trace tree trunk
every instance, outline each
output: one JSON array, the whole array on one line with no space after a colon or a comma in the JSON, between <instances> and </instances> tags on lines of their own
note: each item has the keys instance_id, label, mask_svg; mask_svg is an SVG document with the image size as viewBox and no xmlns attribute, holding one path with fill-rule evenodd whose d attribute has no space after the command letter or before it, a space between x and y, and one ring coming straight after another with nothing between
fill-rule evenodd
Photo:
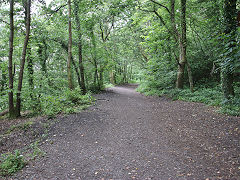
<instances>
[{"instance_id":1,"label":"tree trunk","mask_svg":"<svg viewBox=\"0 0 240 180\"><path fill-rule=\"evenodd\" d=\"M42 39L43 47L41 43L38 44L38 48L37 52L40 60L41 70L42 74L46 76L46 77L48 76L47 73L47 67L46 65L47 57L46 53L47 55L46 51L47 47L46 42L47 41L43 40Z\"/></svg>"},{"instance_id":2,"label":"tree trunk","mask_svg":"<svg viewBox=\"0 0 240 180\"><path fill-rule=\"evenodd\" d=\"M1 86L0 91L1 89L1 92L5 90L6 85L7 81L7 71L6 70L2 70L2 77L0 82Z\"/></svg>"},{"instance_id":3,"label":"tree trunk","mask_svg":"<svg viewBox=\"0 0 240 180\"><path fill-rule=\"evenodd\" d=\"M73 88L72 76L71 65L72 61L71 63L72 51L72 34L71 19L71 0L68 0L68 26L69 36L68 51L68 55L67 68L68 84L70 90L73 90L74 86Z\"/></svg>"},{"instance_id":4,"label":"tree trunk","mask_svg":"<svg viewBox=\"0 0 240 180\"><path fill-rule=\"evenodd\" d=\"M224 98L228 100L232 97L230 96L234 96L233 79L234 81L233 73L229 71L226 72L226 70L222 70L221 75L222 87Z\"/></svg>"},{"instance_id":5,"label":"tree trunk","mask_svg":"<svg viewBox=\"0 0 240 180\"><path fill-rule=\"evenodd\" d=\"M191 66L190 67L189 63L187 63L187 69L189 82L190 86L190 89L193 94L194 91L193 80Z\"/></svg>"},{"instance_id":6,"label":"tree trunk","mask_svg":"<svg viewBox=\"0 0 240 180\"><path fill-rule=\"evenodd\" d=\"M70 58L73 60L71 60L75 70L77 76L78 82L78 83L81 89L81 83L80 74L78 70L78 68L73 58L73 57Z\"/></svg>"},{"instance_id":7,"label":"tree trunk","mask_svg":"<svg viewBox=\"0 0 240 180\"><path fill-rule=\"evenodd\" d=\"M82 44L80 41L78 46L79 56L79 65L81 80L81 88L83 92L83 94L86 94L87 90L86 89L85 80L84 67L83 63L82 48Z\"/></svg>"},{"instance_id":8,"label":"tree trunk","mask_svg":"<svg viewBox=\"0 0 240 180\"><path fill-rule=\"evenodd\" d=\"M237 0L225 0L224 3L224 15L225 35L229 37L226 43L231 42L235 42L236 40L237 20L236 21L237 13L236 4ZM233 60L230 62L226 62L229 60L224 60L221 71L221 77L223 94L225 99L229 100L232 97L230 96L234 96L234 90L233 83L234 79L232 67L234 62ZM233 59L235 51L233 51L227 55L229 56L227 57L232 57L232 59ZM227 49L234 48L235 44L231 44Z\"/></svg>"},{"instance_id":9,"label":"tree trunk","mask_svg":"<svg viewBox=\"0 0 240 180\"><path fill-rule=\"evenodd\" d=\"M101 65L100 65L99 78L100 87L102 88L103 86L103 77L104 67Z\"/></svg>"},{"instance_id":10,"label":"tree trunk","mask_svg":"<svg viewBox=\"0 0 240 180\"><path fill-rule=\"evenodd\" d=\"M78 37L78 45L79 61L79 66L81 79L80 84L80 86L82 90L83 94L86 94L87 90L86 89L85 80L84 67L83 63L82 48L82 36L80 22L78 14L78 7L79 9L78 2L76 1L74 1L75 13L75 18L77 27Z\"/></svg>"},{"instance_id":11,"label":"tree trunk","mask_svg":"<svg viewBox=\"0 0 240 180\"><path fill-rule=\"evenodd\" d=\"M20 69L18 83L18 88L16 104L16 115L18 118L21 114L20 115L21 107L21 93L23 77L25 62L26 56L26 52L28 44L30 31L30 27L31 15L30 11L31 7L31 0L27 0L27 9L26 26L26 34L23 49L22 53L22 57L20 65Z\"/></svg>"},{"instance_id":12,"label":"tree trunk","mask_svg":"<svg viewBox=\"0 0 240 180\"><path fill-rule=\"evenodd\" d=\"M180 50L180 55L179 59L178 68L177 78L176 87L182 89L184 85L184 75L185 65L187 61L186 56L186 49L187 45L186 36L186 0L181 0L181 26L182 34L181 34L179 46Z\"/></svg>"},{"instance_id":13,"label":"tree trunk","mask_svg":"<svg viewBox=\"0 0 240 180\"><path fill-rule=\"evenodd\" d=\"M100 86L98 74L98 69L97 58L96 43L94 32L94 25L92 22L91 29L91 34L93 49L93 58L95 71L94 74L94 86L98 89L96 90L100 90Z\"/></svg>"},{"instance_id":14,"label":"tree trunk","mask_svg":"<svg viewBox=\"0 0 240 180\"><path fill-rule=\"evenodd\" d=\"M12 61L13 55L13 49L14 31L14 21L13 17L14 5L14 0L10 0L10 30L9 47L9 63L8 67L9 79L9 91L8 95L9 107L9 116L10 118L14 118L16 116L15 111L13 99L13 59Z\"/></svg>"},{"instance_id":15,"label":"tree trunk","mask_svg":"<svg viewBox=\"0 0 240 180\"><path fill-rule=\"evenodd\" d=\"M128 62L124 61L123 68L123 83L127 83L128 82L127 77L127 63Z\"/></svg>"},{"instance_id":16,"label":"tree trunk","mask_svg":"<svg viewBox=\"0 0 240 180\"><path fill-rule=\"evenodd\" d=\"M34 72L33 67L33 60L31 56L31 49L29 46L27 49L27 61L28 77L28 81L30 89L30 96L33 102L34 98L33 95L34 85L34 81L33 76Z\"/></svg>"}]
</instances>

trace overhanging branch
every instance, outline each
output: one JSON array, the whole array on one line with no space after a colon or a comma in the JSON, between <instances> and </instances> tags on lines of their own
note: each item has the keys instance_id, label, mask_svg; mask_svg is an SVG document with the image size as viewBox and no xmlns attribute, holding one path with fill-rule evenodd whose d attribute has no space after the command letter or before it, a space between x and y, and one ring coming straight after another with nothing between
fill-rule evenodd
<instances>
[{"instance_id":1,"label":"overhanging branch","mask_svg":"<svg viewBox=\"0 0 240 180\"><path fill-rule=\"evenodd\" d=\"M149 0L152 2L166 9L169 14L171 14L170 10L165 6L160 3L155 1L156 0Z\"/></svg>"}]
</instances>

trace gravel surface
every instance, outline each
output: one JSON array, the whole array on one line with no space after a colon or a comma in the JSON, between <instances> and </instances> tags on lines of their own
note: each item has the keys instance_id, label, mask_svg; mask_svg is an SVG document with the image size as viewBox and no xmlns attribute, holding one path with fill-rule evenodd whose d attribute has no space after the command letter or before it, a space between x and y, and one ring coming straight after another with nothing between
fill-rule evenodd
<instances>
[{"instance_id":1,"label":"gravel surface","mask_svg":"<svg viewBox=\"0 0 240 180\"><path fill-rule=\"evenodd\" d=\"M240 129L240 118L218 114L214 108L206 106L200 103L195 103L179 101L172 101L165 97L146 97L138 93L133 89L137 86L131 85L110 88L101 94L96 95L97 102L94 106L83 112L59 118L59 122L52 126L50 131L49 138L44 141L40 147L46 154L46 156L35 161L29 163L27 167L17 174L9 179L32 179L36 180L47 179L57 180L72 179L90 180L131 179L137 179L141 180L148 179L164 180L185 179L202 179L206 180L217 179L240 179L240 145L239 141Z\"/></svg>"}]
</instances>

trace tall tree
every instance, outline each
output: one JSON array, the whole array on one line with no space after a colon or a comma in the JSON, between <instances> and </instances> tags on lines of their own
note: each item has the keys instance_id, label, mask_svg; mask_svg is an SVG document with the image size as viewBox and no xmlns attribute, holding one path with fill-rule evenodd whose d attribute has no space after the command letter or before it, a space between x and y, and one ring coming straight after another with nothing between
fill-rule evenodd
<instances>
[{"instance_id":1,"label":"tall tree","mask_svg":"<svg viewBox=\"0 0 240 180\"><path fill-rule=\"evenodd\" d=\"M14 31L14 0L10 0L10 30L9 47L9 63L8 67L9 79L9 91L8 96L9 102L9 114L10 118L16 117L15 116L15 111L13 99L13 49Z\"/></svg>"},{"instance_id":2,"label":"tall tree","mask_svg":"<svg viewBox=\"0 0 240 180\"><path fill-rule=\"evenodd\" d=\"M187 62L186 55L186 49L187 45L186 36L186 0L181 0L181 31L181 36L179 36L179 45L180 51L178 67L178 71L176 85L177 88L183 88L184 82L184 74L185 66Z\"/></svg>"},{"instance_id":3,"label":"tall tree","mask_svg":"<svg viewBox=\"0 0 240 180\"><path fill-rule=\"evenodd\" d=\"M171 0L170 3L170 8L157 1L153 0L149 0L160 7L165 9L170 16L171 26L170 30L169 28L168 30L167 24L164 19L157 11L154 7L154 10L152 11L159 18L161 23L166 27L168 31L175 41L179 48L179 57L180 58L176 57L178 65L178 70L176 83L176 87L182 89L184 85L184 77L185 67L187 64L188 75L190 86L191 91L193 92L193 78L192 76L190 64L188 64L187 59L187 40L186 35L187 33L186 28L187 30L186 19L186 0L181 0L181 15L180 19L181 23L181 31L178 30L176 20L176 15L175 10L176 12L175 4L176 0Z\"/></svg>"},{"instance_id":4,"label":"tall tree","mask_svg":"<svg viewBox=\"0 0 240 180\"><path fill-rule=\"evenodd\" d=\"M67 68L68 84L70 89L72 90L74 88L73 86L72 75L71 66L72 62L70 61L72 61L71 56L72 58L72 32L71 17L71 0L68 0L68 26L69 36L68 51L68 55Z\"/></svg>"},{"instance_id":5,"label":"tall tree","mask_svg":"<svg viewBox=\"0 0 240 180\"><path fill-rule=\"evenodd\" d=\"M227 39L227 43L226 41L227 46L226 48L227 52L227 56L224 60L221 71L222 84L222 88L224 96L225 99L229 100L231 96L234 96L233 79L234 81L233 71L234 53L235 53L234 48L236 45L236 39L237 19L237 11L236 6L237 0L224 0L224 22L225 30L224 32Z\"/></svg>"},{"instance_id":6,"label":"tall tree","mask_svg":"<svg viewBox=\"0 0 240 180\"><path fill-rule=\"evenodd\" d=\"M79 9L78 2L76 1L74 1L74 11L76 24L77 28L78 38L78 49L79 63L79 67L81 79L80 84L83 94L86 94L85 76L84 71L83 59L82 50L82 37L81 26L79 16Z\"/></svg>"},{"instance_id":7,"label":"tall tree","mask_svg":"<svg viewBox=\"0 0 240 180\"><path fill-rule=\"evenodd\" d=\"M22 54L22 56L20 64L20 69L18 83L17 95L16 106L16 116L18 117L22 115L20 114L21 108L21 94L23 78L24 69L26 56L26 53L29 40L30 31L31 13L31 0L26 0L26 12L27 10L26 17L26 31L24 43Z\"/></svg>"},{"instance_id":8,"label":"tall tree","mask_svg":"<svg viewBox=\"0 0 240 180\"><path fill-rule=\"evenodd\" d=\"M97 49L96 38L94 32L94 25L95 25L93 21L92 19L89 26L90 26L89 30L90 28L90 34L92 45L92 52L93 50L92 55L93 59L94 71L94 87L98 90L100 90L101 87L100 86L99 78L98 74L98 70L97 55Z\"/></svg>"}]
</instances>

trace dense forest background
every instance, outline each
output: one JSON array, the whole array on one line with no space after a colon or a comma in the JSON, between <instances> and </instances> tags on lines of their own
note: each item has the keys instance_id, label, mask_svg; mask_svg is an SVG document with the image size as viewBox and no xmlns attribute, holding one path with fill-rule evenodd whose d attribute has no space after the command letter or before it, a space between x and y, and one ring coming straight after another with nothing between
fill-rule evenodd
<instances>
[{"instance_id":1,"label":"dense forest background","mask_svg":"<svg viewBox=\"0 0 240 180\"><path fill-rule=\"evenodd\" d=\"M168 95L174 99L178 99L199 102L221 107L222 112L234 115L239 115L240 109L240 54L239 13L240 5L238 0L111 0L57 0L47 3L43 0L7 0L1 1L0 8L0 110L1 114L9 113L10 117L17 117L26 111L36 114L45 114L51 116L63 111L68 113L78 111L77 107L89 104L92 100L91 93L95 93L112 84L133 83L137 81L140 85L138 90L148 95Z\"/></svg>"}]
</instances>

